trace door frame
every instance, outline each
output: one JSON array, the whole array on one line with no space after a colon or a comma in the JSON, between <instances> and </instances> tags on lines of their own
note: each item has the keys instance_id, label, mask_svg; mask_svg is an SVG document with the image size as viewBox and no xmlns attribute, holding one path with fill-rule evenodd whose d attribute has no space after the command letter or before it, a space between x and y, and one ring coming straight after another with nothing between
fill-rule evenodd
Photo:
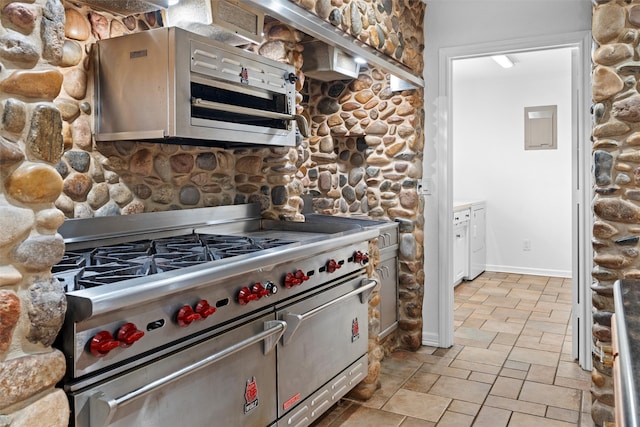
<instances>
[{"instance_id":1,"label":"door frame","mask_svg":"<svg viewBox=\"0 0 640 427\"><path fill-rule=\"evenodd\" d=\"M452 76L454 60L482 56L561 48L572 48L572 111L571 115L572 127L572 290L573 309L572 314L572 355L586 371L591 369L592 334L591 329L592 324L590 279L593 261L593 254L591 246L592 218L590 204L592 196L591 153L590 137L591 133L590 105L591 101L591 31L579 32L445 48L439 50L439 79L436 117L439 127L436 138L438 193L438 255L440 260L447 260L439 271L438 310L439 314L438 347L449 347L453 345L454 331L453 309L454 293L452 283L453 270L452 253L453 178L452 133Z\"/></svg>"}]
</instances>

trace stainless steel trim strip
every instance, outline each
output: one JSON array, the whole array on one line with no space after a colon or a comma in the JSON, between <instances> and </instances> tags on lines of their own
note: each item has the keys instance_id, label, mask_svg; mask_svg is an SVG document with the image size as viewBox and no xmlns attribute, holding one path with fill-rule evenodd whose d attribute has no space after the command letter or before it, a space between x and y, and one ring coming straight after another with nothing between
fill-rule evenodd
<instances>
[{"instance_id":1,"label":"stainless steel trim strip","mask_svg":"<svg viewBox=\"0 0 640 427\"><path fill-rule=\"evenodd\" d=\"M618 349L620 354L617 358L620 368L622 384L621 385L623 407L621 413L624 418L620 425L631 427L635 427L639 425L639 421L637 417L638 399L635 388L634 383L633 371L630 359L639 355L631 355L628 338L629 334L624 317L624 310L623 295L621 281L617 280L614 284L615 323L618 333Z\"/></svg>"},{"instance_id":2,"label":"stainless steel trim strip","mask_svg":"<svg viewBox=\"0 0 640 427\"><path fill-rule=\"evenodd\" d=\"M287 345L290 341L296 331L303 322L315 316L331 306L357 295L361 294L361 302L364 303L367 301L369 293L364 297L365 292L369 291L379 283L376 279L366 279L367 284L363 285L356 289L350 292L330 301L307 312L302 314L297 314L285 311L283 315L288 327L283 336L283 345Z\"/></svg>"},{"instance_id":3,"label":"stainless steel trim strip","mask_svg":"<svg viewBox=\"0 0 640 427\"><path fill-rule=\"evenodd\" d=\"M275 320L266 322L268 329L252 337L248 338L195 363L185 367L169 375L147 384L122 396L115 398L108 399L103 392L97 392L90 397L90 427L107 427L115 415L119 407L123 406L160 388L170 384L184 376L206 367L219 361L261 341L277 335L275 343L287 328L286 322ZM265 355L271 349L265 348Z\"/></svg>"},{"instance_id":4,"label":"stainless steel trim strip","mask_svg":"<svg viewBox=\"0 0 640 427\"><path fill-rule=\"evenodd\" d=\"M295 116L288 114L260 110L215 102L204 100L200 98L192 98L192 105L203 108L219 111L224 111L237 114L251 115L252 116L277 119L291 121L295 120Z\"/></svg>"},{"instance_id":5,"label":"stainless steel trim strip","mask_svg":"<svg viewBox=\"0 0 640 427\"><path fill-rule=\"evenodd\" d=\"M333 46L337 46L342 50L352 55L363 58L368 62L390 73L419 87L425 87L424 80L407 67L397 62L358 40L350 35L339 30L329 23L322 20L289 0L244 0L245 3L313 37Z\"/></svg>"}]
</instances>

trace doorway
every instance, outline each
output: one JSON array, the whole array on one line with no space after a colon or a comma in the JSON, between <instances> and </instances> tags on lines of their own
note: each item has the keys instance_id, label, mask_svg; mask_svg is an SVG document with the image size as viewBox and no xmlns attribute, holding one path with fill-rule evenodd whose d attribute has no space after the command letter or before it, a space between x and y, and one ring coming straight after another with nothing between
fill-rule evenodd
<instances>
[{"instance_id":1,"label":"doorway","mask_svg":"<svg viewBox=\"0 0 640 427\"><path fill-rule=\"evenodd\" d=\"M589 104L590 100L590 36L588 32L545 37L442 49L439 56L438 121L440 129L436 143L438 156L437 193L439 233L438 238L438 258L444 262L439 270L439 289L436 308L434 300L426 301L423 311L434 307L439 312L437 345L441 347L453 346L453 296L452 277L452 245L453 185L453 137L454 125L451 119L453 110L452 82L454 60L498 54L514 54L551 49L571 48L571 197L572 201L571 238L571 275L573 283L573 312L572 316L573 346L573 355L584 369L591 370L591 303L589 281L593 254L589 245L591 229L590 201L591 185L589 140L590 130Z\"/></svg>"}]
</instances>

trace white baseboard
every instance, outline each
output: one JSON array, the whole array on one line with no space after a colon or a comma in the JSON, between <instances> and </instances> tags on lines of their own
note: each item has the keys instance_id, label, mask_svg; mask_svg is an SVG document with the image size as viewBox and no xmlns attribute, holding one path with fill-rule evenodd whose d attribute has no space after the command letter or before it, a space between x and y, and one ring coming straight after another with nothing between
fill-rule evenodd
<instances>
[{"instance_id":1,"label":"white baseboard","mask_svg":"<svg viewBox=\"0 0 640 427\"><path fill-rule=\"evenodd\" d=\"M425 333L423 330L422 339L422 345L434 347L440 347L439 337L438 334L434 333Z\"/></svg>"},{"instance_id":2,"label":"white baseboard","mask_svg":"<svg viewBox=\"0 0 640 427\"><path fill-rule=\"evenodd\" d=\"M542 269L521 267L506 266L490 265L486 265L486 271L506 273L523 274L528 275L545 276L567 278L573 277L571 271L561 270Z\"/></svg>"}]
</instances>

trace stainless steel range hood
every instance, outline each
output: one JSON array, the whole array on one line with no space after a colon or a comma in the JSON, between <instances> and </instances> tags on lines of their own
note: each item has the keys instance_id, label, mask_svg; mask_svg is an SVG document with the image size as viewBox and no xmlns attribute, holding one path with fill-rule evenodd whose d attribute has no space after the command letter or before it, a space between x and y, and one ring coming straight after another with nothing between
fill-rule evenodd
<instances>
[{"instance_id":1,"label":"stainless steel range hood","mask_svg":"<svg viewBox=\"0 0 640 427\"><path fill-rule=\"evenodd\" d=\"M415 86L421 88L425 86L424 80L408 67L398 62L360 41L349 34L339 30L334 26L289 0L241 0L247 5L285 23L310 36L322 41L331 46L335 46L350 55L364 59L368 63L382 69Z\"/></svg>"},{"instance_id":2,"label":"stainless steel range hood","mask_svg":"<svg viewBox=\"0 0 640 427\"><path fill-rule=\"evenodd\" d=\"M81 3L86 4L94 8L103 10L121 15L127 15L150 12L162 9L166 9L169 5L169 0L77 0Z\"/></svg>"}]
</instances>

